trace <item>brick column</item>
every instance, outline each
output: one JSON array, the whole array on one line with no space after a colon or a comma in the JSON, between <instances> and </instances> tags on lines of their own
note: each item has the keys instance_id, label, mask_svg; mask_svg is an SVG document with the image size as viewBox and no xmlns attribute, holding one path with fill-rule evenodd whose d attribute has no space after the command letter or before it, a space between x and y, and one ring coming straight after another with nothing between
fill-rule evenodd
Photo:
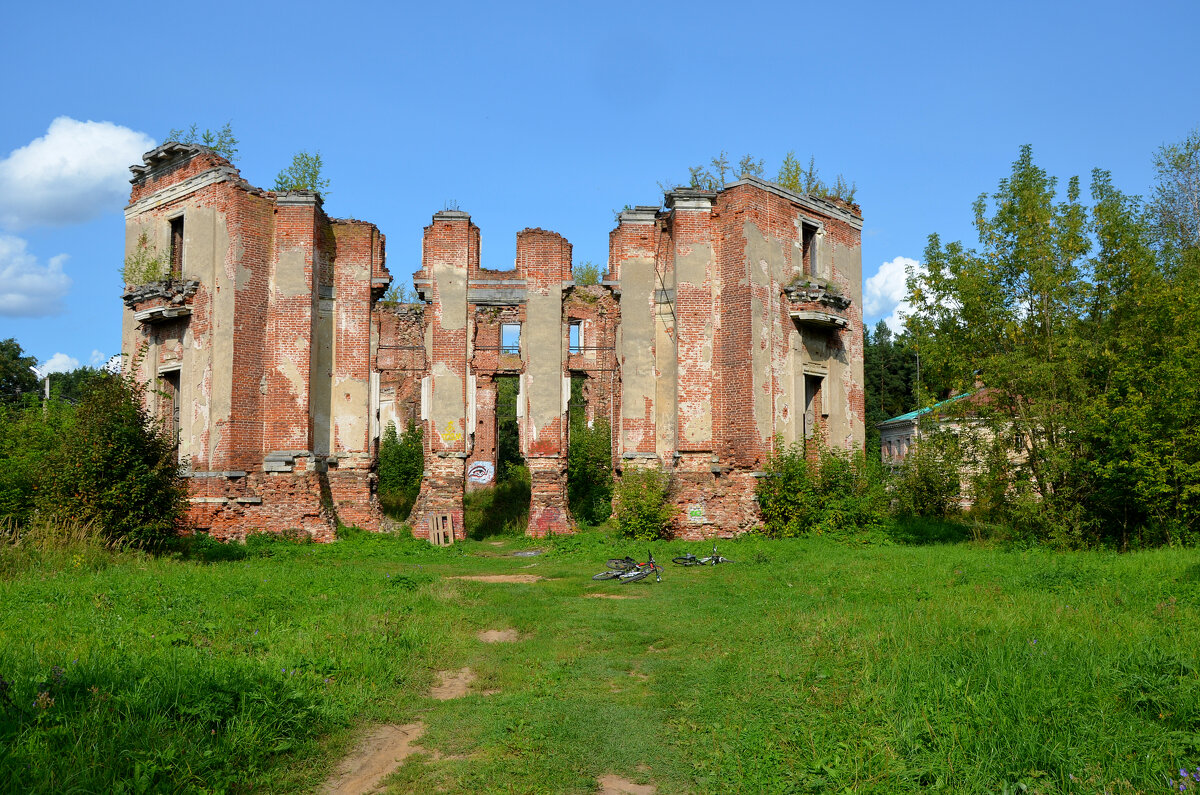
<instances>
[{"instance_id":1,"label":"brick column","mask_svg":"<svg viewBox=\"0 0 1200 795\"><path fill-rule=\"evenodd\" d=\"M617 359L621 373L621 405L615 434L618 458L656 458L656 420L655 403L657 395L656 360L656 291L655 256L658 240L657 207L638 207L619 214L617 228L610 235L610 274L619 292L621 325L617 341Z\"/></svg>"},{"instance_id":2,"label":"brick column","mask_svg":"<svg viewBox=\"0 0 1200 795\"><path fill-rule=\"evenodd\" d=\"M422 268L416 278L428 304L426 315L426 353L428 372L422 382L422 405L425 435L429 457L426 477L410 520L416 536L427 537L434 516L450 515L455 537L465 538L462 501L467 450L467 424L466 407L468 331L466 289L470 263L479 261L479 231L466 212L444 211L434 215L424 234Z\"/></svg>"},{"instance_id":3,"label":"brick column","mask_svg":"<svg viewBox=\"0 0 1200 795\"><path fill-rule=\"evenodd\" d=\"M517 235L517 271L526 279L527 292L526 314L521 336L521 351L525 369L522 379L521 399L523 404L520 421L522 448L532 483L528 533L534 536L570 532L572 527L566 502L567 423L565 409L570 387L566 367L566 333L562 314L564 285L571 280L571 246L561 235L540 229L525 229Z\"/></svg>"}]
</instances>

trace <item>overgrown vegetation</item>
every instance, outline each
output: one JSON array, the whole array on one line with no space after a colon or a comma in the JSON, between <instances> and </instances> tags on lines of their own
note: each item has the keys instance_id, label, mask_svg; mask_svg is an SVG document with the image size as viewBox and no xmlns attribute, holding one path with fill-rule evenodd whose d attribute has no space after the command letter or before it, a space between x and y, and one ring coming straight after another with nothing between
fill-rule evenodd
<instances>
[{"instance_id":1,"label":"overgrown vegetation","mask_svg":"<svg viewBox=\"0 0 1200 795\"><path fill-rule=\"evenodd\" d=\"M807 167L802 166L795 156L794 151L789 151L782 160L779 171L774 179L776 183L793 191L838 201L853 206L857 188L854 183L848 183L840 173L832 184L826 183L821 177L815 163L815 157L811 157ZM764 177L765 161L747 154L734 166L729 159L728 153L723 150L708 163L689 168L689 187L715 192L725 187L727 174L731 180L744 175Z\"/></svg>"},{"instance_id":2,"label":"overgrown vegetation","mask_svg":"<svg viewBox=\"0 0 1200 795\"><path fill-rule=\"evenodd\" d=\"M809 458L805 445L799 443L789 446L778 446L765 467L766 475L759 479L756 491L766 535L776 538L788 538L809 535L828 535L838 538L869 541L874 539L889 522L882 472L878 464L859 453L851 455L825 449Z\"/></svg>"},{"instance_id":3,"label":"overgrown vegetation","mask_svg":"<svg viewBox=\"0 0 1200 795\"><path fill-rule=\"evenodd\" d=\"M589 426L584 391L585 378L576 377L571 379L571 396L568 406L569 443L568 450L568 498L569 508L576 523L584 527L596 526L607 521L612 514L613 475L612 470L612 438L610 425L604 417L596 417Z\"/></svg>"},{"instance_id":4,"label":"overgrown vegetation","mask_svg":"<svg viewBox=\"0 0 1200 795\"><path fill-rule=\"evenodd\" d=\"M330 181L323 174L323 161L319 152L310 153L306 151L295 153L291 164L276 175L273 190L279 192L299 190L319 192L323 198L328 198Z\"/></svg>"},{"instance_id":5,"label":"overgrown vegetation","mask_svg":"<svg viewBox=\"0 0 1200 795\"><path fill-rule=\"evenodd\" d=\"M574 266L572 276L577 286L586 286L599 285L601 278L601 267L590 261L585 262Z\"/></svg>"},{"instance_id":6,"label":"overgrown vegetation","mask_svg":"<svg viewBox=\"0 0 1200 795\"><path fill-rule=\"evenodd\" d=\"M669 475L658 467L652 466L639 467L626 466L616 487L614 515L620 532L625 537L641 541L649 541L669 537L670 525L678 510L669 498L671 484Z\"/></svg>"},{"instance_id":7,"label":"overgrown vegetation","mask_svg":"<svg viewBox=\"0 0 1200 795\"><path fill-rule=\"evenodd\" d=\"M924 423L917 443L911 447L908 454L896 469L891 484L896 514L902 516L947 519L960 515L962 508L962 478L974 468L963 452L962 438L954 432L931 423Z\"/></svg>"},{"instance_id":8,"label":"overgrown vegetation","mask_svg":"<svg viewBox=\"0 0 1200 795\"><path fill-rule=\"evenodd\" d=\"M125 259L121 274L125 285L130 286L140 286L165 279L169 271L169 266L165 259L158 253L157 248L149 238L147 232L141 231L132 251Z\"/></svg>"},{"instance_id":9,"label":"overgrown vegetation","mask_svg":"<svg viewBox=\"0 0 1200 795\"><path fill-rule=\"evenodd\" d=\"M377 492L382 508L387 515L400 521L407 518L418 496L425 467L422 426L410 420L403 434L398 434L394 422L388 422L379 447Z\"/></svg>"},{"instance_id":10,"label":"overgrown vegetation","mask_svg":"<svg viewBox=\"0 0 1200 795\"><path fill-rule=\"evenodd\" d=\"M78 406L54 398L44 404L32 400L20 405L0 405L0 520L11 524L18 532L36 522L91 526L111 544L154 548L173 538L186 509L186 488L181 477L175 440L169 431L142 406L146 388L127 377L104 375L91 380Z\"/></svg>"},{"instance_id":11,"label":"overgrown vegetation","mask_svg":"<svg viewBox=\"0 0 1200 795\"><path fill-rule=\"evenodd\" d=\"M202 131L198 131L198 125L194 123L186 130L174 128L168 132L165 140L188 144L200 144L208 147L231 162L235 162L237 158L239 141L234 134L230 122L226 122L221 128L214 130L206 128Z\"/></svg>"},{"instance_id":12,"label":"overgrown vegetation","mask_svg":"<svg viewBox=\"0 0 1200 795\"><path fill-rule=\"evenodd\" d=\"M933 393L969 386L963 382L978 370L991 395L976 420L991 430L987 439L1021 438L1025 448L1022 460L1005 461L992 450L973 451L974 459L987 463L983 503L993 520L1020 529L1020 535L1066 547L1098 545L1134 546L1192 542L1200 535L1200 368L1200 226L1188 220L1197 200L1188 187L1200 183L1200 138L1195 134L1182 144L1166 147L1158 154L1159 177L1151 206L1118 190L1103 170L1092 172L1090 207L1082 203L1080 181L1073 177L1060 197L1057 182L1035 163L1031 149L1025 146L995 194L978 198L974 209L980 249L931 237L925 256L926 272L912 274L909 290L914 313L907 324L922 353L922 377Z\"/></svg>"}]
</instances>

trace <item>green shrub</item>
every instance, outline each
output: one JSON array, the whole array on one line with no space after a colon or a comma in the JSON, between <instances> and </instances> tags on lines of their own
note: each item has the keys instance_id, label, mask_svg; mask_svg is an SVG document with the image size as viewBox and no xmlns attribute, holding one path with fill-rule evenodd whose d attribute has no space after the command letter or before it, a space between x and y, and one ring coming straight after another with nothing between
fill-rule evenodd
<instances>
[{"instance_id":1,"label":"green shrub","mask_svg":"<svg viewBox=\"0 0 1200 795\"><path fill-rule=\"evenodd\" d=\"M611 430L607 421L601 418L595 420L591 428L581 421L572 423L568 453L568 501L571 512L576 522L584 526L594 526L604 523L612 514L612 461Z\"/></svg>"},{"instance_id":2,"label":"green shrub","mask_svg":"<svg viewBox=\"0 0 1200 795\"><path fill-rule=\"evenodd\" d=\"M789 447L777 446L767 463L766 476L760 479L756 490L766 535L773 537L795 537L812 533L860 538L888 525L887 504L879 465L857 451L852 455L824 449L815 463L807 459L803 445L795 444Z\"/></svg>"},{"instance_id":3,"label":"green shrub","mask_svg":"<svg viewBox=\"0 0 1200 795\"><path fill-rule=\"evenodd\" d=\"M615 514L620 531L624 536L641 541L661 539L670 536L670 525L677 512L676 506L669 501L670 487L669 475L657 468L636 468L630 467L625 469L616 488L616 503Z\"/></svg>"},{"instance_id":4,"label":"green shrub","mask_svg":"<svg viewBox=\"0 0 1200 795\"><path fill-rule=\"evenodd\" d=\"M93 380L59 444L44 455L35 505L43 515L69 521L95 522L111 544L155 547L174 537L186 514L187 496L173 434L145 408L143 400L147 388L130 377L110 376Z\"/></svg>"},{"instance_id":5,"label":"green shrub","mask_svg":"<svg viewBox=\"0 0 1200 795\"><path fill-rule=\"evenodd\" d=\"M957 437L948 432L929 430L920 436L919 443L914 445L897 470L893 483L897 512L906 516L933 518L947 518L961 513L961 478L966 461Z\"/></svg>"},{"instance_id":6,"label":"green shrub","mask_svg":"<svg viewBox=\"0 0 1200 795\"><path fill-rule=\"evenodd\" d=\"M790 447L778 446L765 467L766 476L759 479L756 490L765 532L769 536L778 538L804 536L816 521L820 511L815 482L802 446L797 444Z\"/></svg>"},{"instance_id":7,"label":"green shrub","mask_svg":"<svg viewBox=\"0 0 1200 795\"><path fill-rule=\"evenodd\" d=\"M398 436L395 424L388 422L379 450L377 491L383 511L393 518L401 520L407 518L418 496L424 471L423 431L421 427L411 420L403 434Z\"/></svg>"}]
</instances>

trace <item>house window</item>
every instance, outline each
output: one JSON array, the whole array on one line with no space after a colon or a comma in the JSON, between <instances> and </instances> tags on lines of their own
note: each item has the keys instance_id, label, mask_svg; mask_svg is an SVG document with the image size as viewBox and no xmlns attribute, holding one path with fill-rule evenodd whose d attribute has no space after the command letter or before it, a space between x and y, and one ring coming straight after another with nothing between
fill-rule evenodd
<instances>
[{"instance_id":1,"label":"house window","mask_svg":"<svg viewBox=\"0 0 1200 795\"><path fill-rule=\"evenodd\" d=\"M520 338L521 324L501 324L501 354L520 355Z\"/></svg>"},{"instance_id":2,"label":"house window","mask_svg":"<svg viewBox=\"0 0 1200 795\"><path fill-rule=\"evenodd\" d=\"M184 239L183 235L184 221L183 215L170 220L171 235L170 252L170 278L174 279L182 277L183 243Z\"/></svg>"},{"instance_id":3,"label":"house window","mask_svg":"<svg viewBox=\"0 0 1200 795\"><path fill-rule=\"evenodd\" d=\"M581 321L571 321L569 325L569 352L572 354L577 354L581 352L582 334L582 325Z\"/></svg>"}]
</instances>

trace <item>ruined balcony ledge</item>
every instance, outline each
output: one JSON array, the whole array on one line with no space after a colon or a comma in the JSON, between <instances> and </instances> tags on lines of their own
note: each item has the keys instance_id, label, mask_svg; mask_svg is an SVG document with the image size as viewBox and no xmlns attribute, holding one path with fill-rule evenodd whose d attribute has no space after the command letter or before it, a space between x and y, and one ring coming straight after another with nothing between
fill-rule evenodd
<instances>
[{"instance_id":1,"label":"ruined balcony ledge","mask_svg":"<svg viewBox=\"0 0 1200 795\"><path fill-rule=\"evenodd\" d=\"M841 294L837 287L826 280L820 279L799 280L783 289L790 302L799 303L818 302L839 311L845 311L851 304L853 300Z\"/></svg>"},{"instance_id":2,"label":"ruined balcony ledge","mask_svg":"<svg viewBox=\"0 0 1200 795\"><path fill-rule=\"evenodd\" d=\"M125 305L134 311L135 321L143 323L161 321L190 315L192 311L190 305L200 285L196 280L164 280L129 288L122 296Z\"/></svg>"},{"instance_id":3,"label":"ruined balcony ledge","mask_svg":"<svg viewBox=\"0 0 1200 795\"><path fill-rule=\"evenodd\" d=\"M242 470L231 470L229 471L191 471L182 473L181 477L188 478L238 478L247 476L247 472Z\"/></svg>"},{"instance_id":4,"label":"ruined balcony ledge","mask_svg":"<svg viewBox=\"0 0 1200 795\"><path fill-rule=\"evenodd\" d=\"M797 324L839 329L843 329L849 327L849 320L841 315L817 310L800 310L790 312L790 316Z\"/></svg>"}]
</instances>

